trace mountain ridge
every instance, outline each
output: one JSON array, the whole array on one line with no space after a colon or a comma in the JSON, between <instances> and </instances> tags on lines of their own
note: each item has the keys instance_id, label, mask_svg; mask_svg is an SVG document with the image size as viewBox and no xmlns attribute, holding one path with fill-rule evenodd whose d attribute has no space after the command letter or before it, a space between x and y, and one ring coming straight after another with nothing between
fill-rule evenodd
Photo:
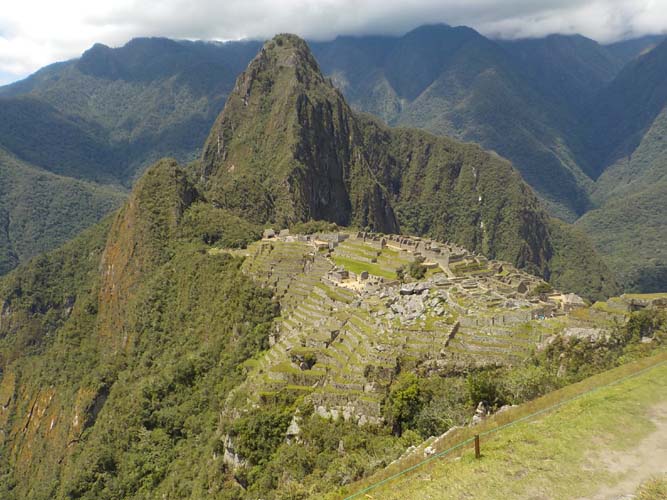
<instances>
[{"instance_id":1,"label":"mountain ridge","mask_svg":"<svg viewBox=\"0 0 667 500\"><path fill-rule=\"evenodd\" d=\"M583 108L570 99L591 84L595 89L619 67L609 56L609 49L583 37L556 36L541 40L506 42L489 40L465 27L428 26L413 32L404 43L401 37L340 37L331 42L314 42L311 46L320 66L356 109L364 109L400 125L418 126L479 143L512 159L524 177L548 203L550 211L572 222L584 212L597 207L600 188L586 174L592 170L591 159L577 123ZM26 93L52 109L52 114L29 114L43 121L13 131L20 140L6 145L20 158L49 170L129 186L146 165L164 155L186 162L198 158L203 142L234 84L234 79L260 46L259 42L203 43L139 38L121 49L98 47L84 58L46 67L25 81L0 89L4 99L24 98ZM49 141L56 123L75 124L76 136L88 146L69 151L59 141ZM414 42L422 36L461 49L447 54L447 70L434 82L429 81L444 67L429 63L444 58L434 47ZM419 86L400 96L400 67L427 68L412 75ZM560 74L547 71L537 63L541 54L548 54L565 69ZM117 71L113 79L92 76L96 51L106 54L97 64L99 71ZM567 107L553 97L560 87L568 89ZM423 89L425 84L430 86L413 104L405 97ZM77 65L93 64L85 75ZM644 50L649 40L634 44ZM40 130L40 134L24 133L28 129ZM21 154L29 142L28 158ZM605 55L594 65L596 54ZM423 56L410 57L415 50ZM489 58L489 53L503 56Z\"/></svg>"},{"instance_id":2,"label":"mountain ridge","mask_svg":"<svg viewBox=\"0 0 667 500\"><path fill-rule=\"evenodd\" d=\"M580 297L556 291L542 279L479 253L485 248L521 263L565 268L602 294L604 275L567 255L580 244L567 225L551 220L532 191L508 161L478 147L420 131L388 128L373 118L350 111L341 94L322 75L303 41L284 35L271 41L243 75L211 132L200 161L183 166L171 158L158 161L145 172L120 210L57 250L35 257L0 279L0 494L4 498L224 498L318 497L386 465L422 439L468 423L480 400L493 409L523 401L620 360L627 353L650 352L660 341L641 343L642 314L633 317L628 309L646 299L613 299L590 308ZM310 196L312 173L333 175L350 197L349 220L369 214L368 184L354 186L347 178L360 178L381 188L399 224L428 236L416 237L339 228L329 222L305 220L315 212L335 221L338 205ZM267 209L256 210L249 222L238 217L240 202L259 185L274 196ZM275 222L295 222L290 231L264 230ZM476 247L468 249L449 241L449 234ZM544 354L532 355L541 343L547 346Z\"/></svg>"}]
</instances>

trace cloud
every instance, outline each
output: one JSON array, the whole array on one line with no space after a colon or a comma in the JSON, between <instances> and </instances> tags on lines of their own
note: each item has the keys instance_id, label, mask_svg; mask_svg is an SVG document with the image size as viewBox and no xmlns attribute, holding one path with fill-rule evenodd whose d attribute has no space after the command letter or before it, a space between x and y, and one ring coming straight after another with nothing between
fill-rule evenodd
<instances>
[{"instance_id":1,"label":"cloud","mask_svg":"<svg viewBox=\"0 0 667 500\"><path fill-rule=\"evenodd\" d=\"M149 4L141 0L115 0L111 2L92 2L88 0L22 0L6 3L0 12L0 83L24 76L49 63L75 57L97 41L116 47L137 36L163 36L175 38L225 40L246 38L265 39L279 32L293 32L310 39L326 40L339 35L377 34L401 34L423 23L445 22L454 25L468 25L489 36L508 38L543 36L552 33L579 33L604 42L651 33L663 33L667 28L667 0L412 0L408 3L404 0L163 0Z\"/></svg>"}]
</instances>

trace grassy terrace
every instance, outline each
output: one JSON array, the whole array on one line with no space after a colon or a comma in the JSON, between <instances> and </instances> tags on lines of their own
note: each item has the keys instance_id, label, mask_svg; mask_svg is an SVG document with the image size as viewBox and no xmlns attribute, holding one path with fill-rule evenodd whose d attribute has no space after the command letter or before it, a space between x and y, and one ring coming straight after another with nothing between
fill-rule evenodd
<instances>
[{"instance_id":1,"label":"grassy terrace","mask_svg":"<svg viewBox=\"0 0 667 500\"><path fill-rule=\"evenodd\" d=\"M357 498L402 499L407 498L441 499L448 498L580 498L593 496L602 486L612 487L622 481L642 480L632 468L612 473L604 464L604 457L633 450L657 428L653 417L658 407L667 408L667 353L663 351L657 355L607 371L492 417L478 427L461 429L433 445L439 453L477 434L482 434L482 458L476 461L470 443L441 458L436 458L425 465L385 483ZM389 477L424 460L423 453L418 453L343 491L332 494L331 498L343 497ZM517 423L484 435L511 422Z\"/></svg>"},{"instance_id":2,"label":"grassy terrace","mask_svg":"<svg viewBox=\"0 0 667 500\"><path fill-rule=\"evenodd\" d=\"M649 300L667 298L667 293L655 293L651 294L625 294L625 297L632 299L640 299Z\"/></svg>"},{"instance_id":3,"label":"grassy terrace","mask_svg":"<svg viewBox=\"0 0 667 500\"><path fill-rule=\"evenodd\" d=\"M397 277L395 271L391 271L379 264L375 263L370 263L358 261L347 257L341 257L334 255L333 260L336 265L342 266L346 269L357 274L366 271L370 274L389 279L396 279Z\"/></svg>"},{"instance_id":4,"label":"grassy terrace","mask_svg":"<svg viewBox=\"0 0 667 500\"><path fill-rule=\"evenodd\" d=\"M363 271L367 271L371 274L389 279L396 279L395 269L403 265L409 264L411 260L403 255L398 250L385 247L382 251L375 248L362 242L347 240L338 247L334 253L333 259L336 264L344 267L348 270L357 274ZM372 258L377 259L373 264L367 260Z\"/></svg>"},{"instance_id":5,"label":"grassy terrace","mask_svg":"<svg viewBox=\"0 0 667 500\"><path fill-rule=\"evenodd\" d=\"M355 297L353 293L345 289L332 287L320 282L316 282L315 286L324 292L328 298L334 301L349 304L353 301Z\"/></svg>"}]
</instances>

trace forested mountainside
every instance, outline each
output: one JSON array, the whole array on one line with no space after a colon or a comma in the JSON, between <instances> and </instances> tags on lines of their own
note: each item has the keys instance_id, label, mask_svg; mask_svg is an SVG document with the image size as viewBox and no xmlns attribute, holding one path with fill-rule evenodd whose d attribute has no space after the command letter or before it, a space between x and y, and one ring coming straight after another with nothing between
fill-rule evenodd
<instances>
[{"instance_id":1,"label":"forested mountainside","mask_svg":"<svg viewBox=\"0 0 667 500\"><path fill-rule=\"evenodd\" d=\"M183 161L195 160L213 121L221 109L236 77L262 44L253 42L228 44L177 42L165 39L137 39L117 50L96 44L79 59L47 66L24 81L0 88L0 175L3 180L0 190L0 273L5 273L22 261L62 244L121 204L134 180L148 164L164 156L171 156Z\"/></svg>"},{"instance_id":2,"label":"forested mountainside","mask_svg":"<svg viewBox=\"0 0 667 500\"><path fill-rule=\"evenodd\" d=\"M475 141L511 160L552 213L572 221L591 209L601 209L597 176L607 168L608 145L605 140L624 130L607 132L605 127L615 127L614 120L588 120L607 108L603 101L625 102L626 98L617 92L631 92L621 76L649 56L647 68L659 63L654 47L660 40L659 36L604 46L581 36L552 36L537 40L493 41L466 27L425 26L399 37L340 37L330 42L311 43L315 59L355 109L372 112L391 124L414 126L456 138ZM1 146L23 163L64 176L108 184L115 194L123 191L150 162L167 155L184 162L196 157L214 120L222 108L237 75L262 45L257 42L207 43L139 38L116 50L97 44L78 59L46 67L22 82L0 88L0 112L5 118ZM634 269L618 269L624 286L638 290L655 288L642 278L626 278L663 263L662 257L648 263L644 254L656 254L649 241L645 247L650 249L630 261L595 237L597 248L610 255L608 265L631 264ZM628 144L638 143L648 122L634 128ZM46 236L38 248L49 248L63 240ZM15 263L17 252L6 246L4 261ZM654 111L655 103L649 95L646 103L637 106ZM67 220L59 217L58 222L67 227ZM66 229L65 238L75 234Z\"/></svg>"},{"instance_id":3,"label":"forested mountainside","mask_svg":"<svg viewBox=\"0 0 667 500\"><path fill-rule=\"evenodd\" d=\"M624 40L606 45L607 49L618 59L621 64L626 64L636 58L650 51L667 38L667 36L663 34L664 35L648 35L637 38Z\"/></svg>"},{"instance_id":4,"label":"forested mountainside","mask_svg":"<svg viewBox=\"0 0 667 500\"><path fill-rule=\"evenodd\" d=\"M52 250L55 245L61 245L83 230L95 224L104 216L122 204L126 197L126 192L120 188L61 176L35 167L19 159L0 147L0 275L9 272L21 262L46 251Z\"/></svg>"},{"instance_id":5,"label":"forested mountainside","mask_svg":"<svg viewBox=\"0 0 667 500\"><path fill-rule=\"evenodd\" d=\"M262 44L255 42L225 44L175 41L157 38L134 40L115 50L97 43L78 59L46 67L25 80L0 89L3 118L2 142L4 146L22 159L45 169L78 178L129 185L147 164L167 155L184 162L194 159L213 121L220 111L236 78Z\"/></svg>"},{"instance_id":6,"label":"forested mountainside","mask_svg":"<svg viewBox=\"0 0 667 500\"><path fill-rule=\"evenodd\" d=\"M6 498L318 498L389 463L422 439L467 423L481 400L492 410L527 400L629 358L646 355L662 343L666 319L654 308L665 304L663 296L613 299L590 307L578 296L556 291L542 279L480 254L480 250L555 273L560 258L601 295L611 283L588 264L565 255L582 244L568 227L549 218L509 162L479 148L417 131L393 130L350 110L340 92L322 76L305 42L292 35L280 35L266 44L237 81L224 110L212 128L201 161L185 166L166 158L147 169L120 210L55 251L36 257L0 280L0 495ZM326 177L350 205L325 208L326 186L314 177ZM397 225L405 224L443 241L378 232ZM374 232L341 229L331 222L347 218L373 226ZM269 133L258 135L257 129L279 129L290 145L267 153L282 144ZM244 219L246 200L261 201L261 192L268 200ZM266 224L293 224L290 231L261 233ZM425 173L402 179L403 169ZM254 162L240 152L255 148ZM421 213L422 205L442 212Z\"/></svg>"},{"instance_id":7,"label":"forested mountainside","mask_svg":"<svg viewBox=\"0 0 667 500\"><path fill-rule=\"evenodd\" d=\"M606 130L608 135L593 138L591 143L598 144L601 161L598 165L600 172L593 195L598 208L586 214L578 222L591 236L612 267L618 270L619 278L630 289L652 291L664 290L667 277L667 226L665 220L667 193L667 143L664 135L667 130L667 43L663 42L653 50L627 65L611 85L599 94L594 104L595 131Z\"/></svg>"},{"instance_id":8,"label":"forested mountainside","mask_svg":"<svg viewBox=\"0 0 667 500\"><path fill-rule=\"evenodd\" d=\"M305 42L289 36L278 37L263 48L237 82L205 145L201 169L208 197L219 206L260 224L269 222L284 226L311 219L328 221L384 232L404 231L453 242L495 258L504 259L553 281L557 285L594 297L615 292L614 280L583 237L574 237L572 230L548 216L530 189L525 185L510 163L475 146L408 129L393 130L351 110L339 91L324 79ZM590 276L590 281L574 283L570 278L581 272Z\"/></svg>"}]
</instances>

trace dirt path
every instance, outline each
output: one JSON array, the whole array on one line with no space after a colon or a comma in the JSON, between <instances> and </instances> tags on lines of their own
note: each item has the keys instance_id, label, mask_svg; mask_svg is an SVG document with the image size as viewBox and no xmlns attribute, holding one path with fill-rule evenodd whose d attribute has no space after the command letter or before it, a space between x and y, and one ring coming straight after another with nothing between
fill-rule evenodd
<instances>
[{"instance_id":1,"label":"dirt path","mask_svg":"<svg viewBox=\"0 0 667 500\"><path fill-rule=\"evenodd\" d=\"M641 441L633 449L609 452L599 459L609 472L621 476L622 480L612 486L606 486L602 488L594 495L586 498L593 500L617 500L634 498L634 494L640 484L656 475L667 473L667 402L663 402L651 408L648 416L656 426L656 430Z\"/></svg>"}]
</instances>

